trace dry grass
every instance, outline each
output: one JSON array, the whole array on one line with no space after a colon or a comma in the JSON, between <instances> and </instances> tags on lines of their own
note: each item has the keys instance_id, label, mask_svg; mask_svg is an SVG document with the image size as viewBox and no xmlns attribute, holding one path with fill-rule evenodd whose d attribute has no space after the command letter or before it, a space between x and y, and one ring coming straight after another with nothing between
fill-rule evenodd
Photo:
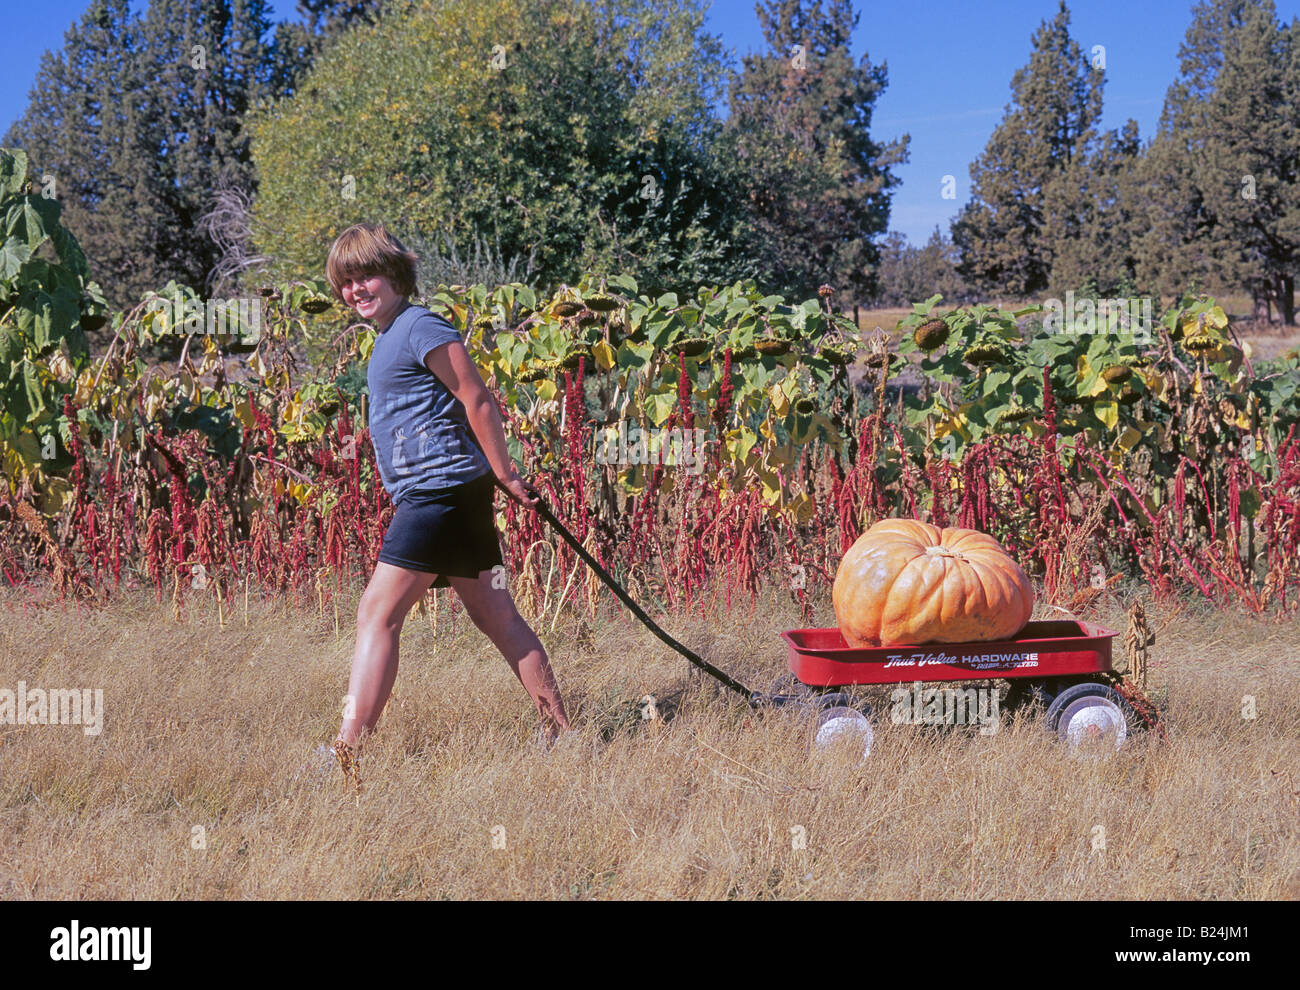
<instances>
[{"instance_id":1,"label":"dry grass","mask_svg":"<svg viewBox=\"0 0 1300 990\"><path fill-rule=\"evenodd\" d=\"M1142 736L1107 760L1073 760L1030 719L1007 720L996 735L894 726L877 703L875 750L861 769L846 753L809 757L806 724L785 713L756 716L717 691L630 618L545 636L579 733L548 756L531 744L536 720L504 663L462 614L451 632L444 599L439 634L413 613L407 624L396 696L362 762L364 792L351 796L338 774L318 789L291 780L313 746L331 740L352 654L349 622L336 640L333 619L254 601L246 628L241 612L221 631L215 610L192 605L181 624L144 593L99 612L25 608L10 592L0 612L0 687L103 687L107 714L103 734L91 738L74 726L0 726L0 898L1294 898L1300 895L1300 623L1277 624L1185 608L1155 643L1155 682L1167 681L1172 720L1167 744ZM778 630L800 625L794 605L776 598L716 619L664 620L686 644L761 690L785 667ZM642 723L634 704L645 692L657 695L668 720ZM1111 599L1097 617L1123 632L1123 603ZM1255 696L1259 718L1242 719L1242 697ZM1157 629L1169 613L1147 607ZM196 826L204 829L206 848L194 848Z\"/></svg>"}]
</instances>

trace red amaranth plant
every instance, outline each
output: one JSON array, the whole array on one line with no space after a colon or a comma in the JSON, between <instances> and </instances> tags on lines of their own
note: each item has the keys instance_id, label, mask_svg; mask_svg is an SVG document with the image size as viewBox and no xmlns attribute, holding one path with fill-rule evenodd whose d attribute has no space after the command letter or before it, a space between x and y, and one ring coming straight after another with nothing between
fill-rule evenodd
<instances>
[{"instance_id":1,"label":"red amaranth plant","mask_svg":"<svg viewBox=\"0 0 1300 990\"><path fill-rule=\"evenodd\" d=\"M214 588L219 594L222 584L222 576L229 564L229 553L220 506L215 499L209 497L202 502L198 511L195 532L195 553L197 560L208 580L212 582Z\"/></svg>"},{"instance_id":2,"label":"red amaranth plant","mask_svg":"<svg viewBox=\"0 0 1300 990\"><path fill-rule=\"evenodd\" d=\"M162 602L162 592L166 559L169 547L169 527L167 514L162 508L155 508L148 517L144 544L146 559L147 572L158 592L158 601Z\"/></svg>"}]
</instances>

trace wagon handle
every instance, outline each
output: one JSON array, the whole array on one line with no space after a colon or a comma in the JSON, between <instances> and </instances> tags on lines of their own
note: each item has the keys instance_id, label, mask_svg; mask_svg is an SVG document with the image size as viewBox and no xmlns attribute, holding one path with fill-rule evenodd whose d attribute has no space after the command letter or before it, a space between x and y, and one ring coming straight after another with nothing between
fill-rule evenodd
<instances>
[{"instance_id":1,"label":"wagon handle","mask_svg":"<svg viewBox=\"0 0 1300 990\"><path fill-rule=\"evenodd\" d=\"M693 651L677 641L655 623L649 616L556 517L538 491L526 482L524 487L539 500L535 508L602 580L641 622L662 641L697 667L716 679L730 689L740 694L752 705L757 705L763 696L753 691L709 663ZM495 484L511 497L499 479L495 479Z\"/></svg>"}]
</instances>

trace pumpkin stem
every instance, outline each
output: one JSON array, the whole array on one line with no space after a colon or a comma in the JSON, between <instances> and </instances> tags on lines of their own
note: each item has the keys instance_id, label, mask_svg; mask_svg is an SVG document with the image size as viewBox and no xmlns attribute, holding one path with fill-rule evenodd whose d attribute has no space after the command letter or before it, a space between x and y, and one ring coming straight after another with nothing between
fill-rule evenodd
<instances>
[{"instance_id":1,"label":"pumpkin stem","mask_svg":"<svg viewBox=\"0 0 1300 990\"><path fill-rule=\"evenodd\" d=\"M926 554L931 557L936 556L950 557L965 560L964 554L947 547L939 545L933 545L926 548Z\"/></svg>"}]
</instances>

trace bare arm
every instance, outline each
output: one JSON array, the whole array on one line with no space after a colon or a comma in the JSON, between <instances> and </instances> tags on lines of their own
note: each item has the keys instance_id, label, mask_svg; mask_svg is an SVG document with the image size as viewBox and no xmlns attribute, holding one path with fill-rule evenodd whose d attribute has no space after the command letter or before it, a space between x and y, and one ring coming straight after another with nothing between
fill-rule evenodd
<instances>
[{"instance_id":1,"label":"bare arm","mask_svg":"<svg viewBox=\"0 0 1300 990\"><path fill-rule=\"evenodd\" d=\"M536 495L528 488L516 469L507 448L503 424L496 404L462 342L453 341L437 347L426 355L425 365L464 406L469 424L496 477L512 498L525 505L535 507L539 501Z\"/></svg>"}]
</instances>

